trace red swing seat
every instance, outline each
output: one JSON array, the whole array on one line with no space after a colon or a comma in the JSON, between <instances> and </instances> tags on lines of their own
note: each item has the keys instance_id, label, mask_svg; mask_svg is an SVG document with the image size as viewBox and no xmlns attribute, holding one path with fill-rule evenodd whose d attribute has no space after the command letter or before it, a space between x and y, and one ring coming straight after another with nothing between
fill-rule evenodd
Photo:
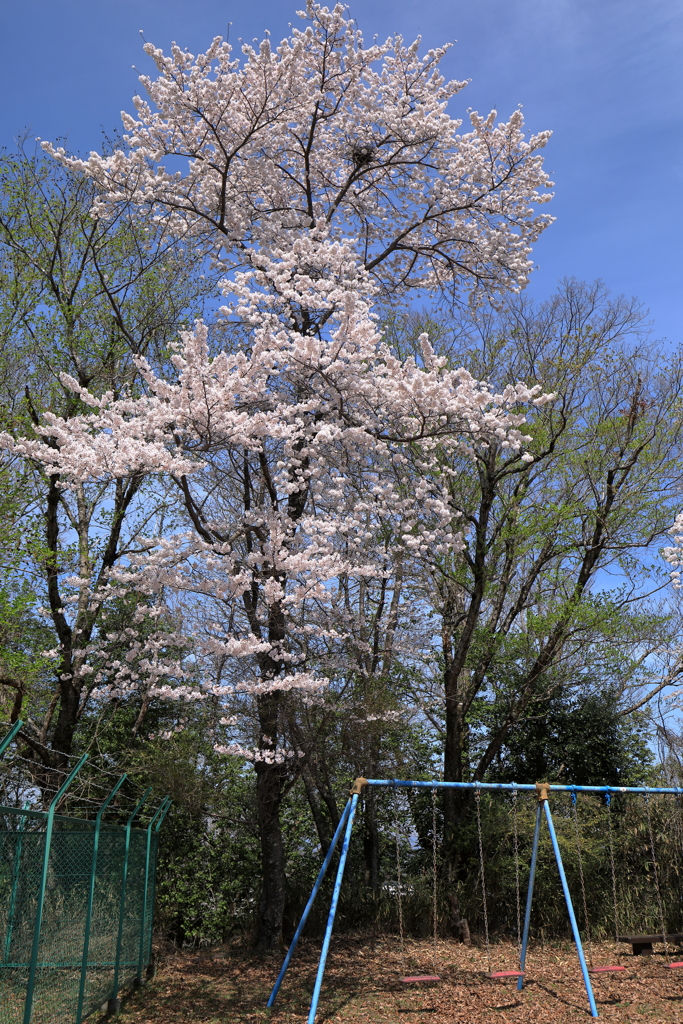
<instances>
[{"instance_id":1,"label":"red swing seat","mask_svg":"<svg viewBox=\"0 0 683 1024\"><path fill-rule=\"evenodd\" d=\"M525 972L517 970L505 970L499 971L486 972L485 976L492 979L503 978L515 978L524 977Z\"/></svg>"},{"instance_id":2,"label":"red swing seat","mask_svg":"<svg viewBox=\"0 0 683 1024\"><path fill-rule=\"evenodd\" d=\"M405 984L424 983L437 982L441 980L440 976L434 975L417 975L413 976L400 977L400 981Z\"/></svg>"},{"instance_id":3,"label":"red swing seat","mask_svg":"<svg viewBox=\"0 0 683 1024\"><path fill-rule=\"evenodd\" d=\"M611 965L607 966L602 966L592 967L588 969L588 973L592 974L595 973L600 973L622 971L626 970L626 967L619 965Z\"/></svg>"},{"instance_id":4,"label":"red swing seat","mask_svg":"<svg viewBox=\"0 0 683 1024\"><path fill-rule=\"evenodd\" d=\"M679 961L681 962L673 962L666 965L664 966L668 969L674 969L683 968L683 961Z\"/></svg>"}]
</instances>

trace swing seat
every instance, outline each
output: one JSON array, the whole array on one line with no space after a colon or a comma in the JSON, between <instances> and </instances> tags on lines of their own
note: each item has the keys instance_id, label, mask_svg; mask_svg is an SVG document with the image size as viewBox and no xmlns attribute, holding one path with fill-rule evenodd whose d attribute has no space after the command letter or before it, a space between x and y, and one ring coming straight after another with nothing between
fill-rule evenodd
<instances>
[{"instance_id":1,"label":"swing seat","mask_svg":"<svg viewBox=\"0 0 683 1024\"><path fill-rule=\"evenodd\" d=\"M679 961L681 962L673 962L666 965L664 966L668 969L676 969L683 968L683 961Z\"/></svg>"},{"instance_id":2,"label":"swing seat","mask_svg":"<svg viewBox=\"0 0 683 1024\"><path fill-rule=\"evenodd\" d=\"M441 980L440 976L434 975L416 975L414 976L409 976L401 977L400 981L405 984L429 983L434 982L438 982Z\"/></svg>"},{"instance_id":3,"label":"swing seat","mask_svg":"<svg viewBox=\"0 0 683 1024\"><path fill-rule=\"evenodd\" d=\"M626 967L619 965L610 965L608 966L602 966L592 967L588 969L588 974L622 971L626 970Z\"/></svg>"},{"instance_id":4,"label":"swing seat","mask_svg":"<svg viewBox=\"0 0 683 1024\"><path fill-rule=\"evenodd\" d=\"M504 970L502 971L498 971L486 972L485 976L492 979L503 978L510 978L514 977L516 978L523 977L525 973L524 971L514 970Z\"/></svg>"}]
</instances>

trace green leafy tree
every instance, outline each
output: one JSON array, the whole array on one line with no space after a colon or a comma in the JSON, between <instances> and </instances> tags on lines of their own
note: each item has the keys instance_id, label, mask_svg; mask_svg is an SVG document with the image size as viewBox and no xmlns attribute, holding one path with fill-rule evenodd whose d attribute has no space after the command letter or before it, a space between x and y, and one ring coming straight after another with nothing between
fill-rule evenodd
<instances>
[{"instance_id":1,"label":"green leafy tree","mask_svg":"<svg viewBox=\"0 0 683 1024\"><path fill-rule=\"evenodd\" d=\"M70 418L82 411L81 398L62 382L65 373L96 393L136 391L139 370L134 357L143 356L156 363L164 363L180 328L201 312L208 285L199 259L177 245L167 245L162 226L135 221L125 209L108 219L91 215L94 191L89 179L22 150L0 159L0 416L2 427L18 439L34 436L33 429L47 412ZM57 767L74 746L76 732L98 683L116 658L107 632L121 645L135 625L136 604L111 597L110 572L136 548L141 531L167 513L163 491L141 475L102 486L93 483L70 493L62 487L58 474L46 475L42 466L4 456L2 470L18 514L2 517L0 560L9 561L2 616L6 670L2 682L16 718L21 703L26 723L20 736L39 763ZM21 691L15 683L20 659L34 660L40 671L21 672ZM49 671L41 651L51 651ZM99 644L99 662L91 649Z\"/></svg>"},{"instance_id":2,"label":"green leafy tree","mask_svg":"<svg viewBox=\"0 0 683 1024\"><path fill-rule=\"evenodd\" d=\"M425 495L448 493L454 531L462 532L463 552L427 552L404 569L421 589L420 603L430 609L433 640L421 654L426 670L415 675L414 701L431 710L433 722L443 740L445 780L482 779L515 743L515 734L531 738L533 726L553 706L573 707L572 691L591 693L580 665L611 663L609 684L603 692L623 716L646 704L682 671L679 662L662 676L655 663L658 651L672 648L680 626L660 596L668 581L652 558L674 520L671 498L683 484L683 364L680 351L668 351L648 340L645 316L636 302L611 298L603 286L566 281L554 297L539 306L517 297L497 309L483 310L433 332L438 351L499 387L515 379L535 380L558 395L554 404L529 412L525 429L531 437L527 462L509 456L503 443L474 443L471 455L460 463L444 460L441 471L420 482ZM400 323L394 333L394 344L403 355L420 332L431 325L418 317ZM456 791L447 791L445 799L446 834L454 837L464 806ZM417 459L403 486L414 487L423 470ZM472 717L479 723L475 743L471 734Z\"/></svg>"}]
</instances>

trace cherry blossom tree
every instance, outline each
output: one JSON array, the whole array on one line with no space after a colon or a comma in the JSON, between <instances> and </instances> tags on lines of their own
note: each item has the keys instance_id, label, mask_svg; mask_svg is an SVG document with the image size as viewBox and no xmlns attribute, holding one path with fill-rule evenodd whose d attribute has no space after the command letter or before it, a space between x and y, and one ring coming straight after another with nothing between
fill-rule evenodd
<instances>
[{"instance_id":1,"label":"cherry blossom tree","mask_svg":"<svg viewBox=\"0 0 683 1024\"><path fill-rule=\"evenodd\" d=\"M50 475L73 482L119 480L166 472L178 485L193 529L149 540L142 554L130 554L127 567L111 571L112 585L127 584L150 596L167 589L202 607L207 626L197 638L201 657L221 666L222 680L204 683L204 693L227 698L236 690L257 699L259 734L251 751L232 743L222 749L253 759L258 777L264 863L273 860L269 877L277 887L264 904L265 929L283 881L278 813L289 756L280 743L284 697L291 690L316 693L329 677L306 671L307 653L323 636L330 645L343 634L322 613L334 603L338 579L381 576L380 555L371 543L379 517L393 519L398 538L409 547L459 548L446 502L430 495L428 529L415 522L415 497L402 495L393 487L392 463L405 460L404 446L467 451L473 437L495 436L514 452L521 446L519 403L545 400L538 387L512 386L500 395L491 394L464 370L447 370L432 358L427 339L423 339L426 367L397 361L378 336L366 310L357 317L352 302L328 339L306 337L294 331L255 330L252 352L209 356L203 324L184 335L182 348L174 357L179 379L170 383L139 361L148 389L144 398L95 397L73 380L70 387L96 412L67 420L49 414L37 432L52 442L3 439L14 452L44 463ZM155 667L158 674L182 674L178 668L158 661L158 651L169 644L154 633L149 652L141 641L129 643L131 655ZM107 695L123 695L140 686L140 673L124 671ZM153 689L156 696L195 697L195 687L162 685ZM363 475L365 500L357 500L359 466ZM346 484L352 466L355 487Z\"/></svg>"},{"instance_id":2,"label":"cherry blossom tree","mask_svg":"<svg viewBox=\"0 0 683 1024\"><path fill-rule=\"evenodd\" d=\"M219 37L197 58L174 45L170 57L147 44L159 78L141 80L149 98L135 98L136 117L124 115L126 149L81 161L46 143L45 148L71 168L90 176L98 189L93 216L107 215L128 202L209 257L222 273L223 321L240 325L246 344L219 350L203 323L183 334L174 358L175 378L138 360L146 390L143 396L94 395L75 380L66 382L93 412L68 421L46 416L37 441L2 441L16 453L39 460L69 485L155 474L174 482L187 514L186 531L147 539L146 548L112 573L112 580L152 595L162 589L180 595L197 616L195 657L210 669L202 690L226 701L238 692L256 702L257 728L250 747L227 739L222 748L250 758L255 763L263 868L259 937L266 948L279 942L284 904L284 867L278 807L302 750L283 748L283 710L290 692L312 701L333 673L348 625L334 608L349 580L382 579L385 548L377 543L379 523L391 522L397 548L456 550L462 545L447 500L447 452L465 454L490 438L524 460L523 405L547 400L538 386L511 385L498 394L435 356L425 335L417 358L400 361L382 339L374 306L377 300L400 303L425 292L452 301L468 296L475 299L525 286L531 268L530 247L551 218L533 210L550 197L540 154L549 133L524 140L519 110L504 124L472 112L466 134L446 108L466 83L445 81L438 70L447 46L419 55L418 41L407 47L399 37L368 47L341 5L329 10L309 1L304 25L274 49L267 37L257 49L244 45L242 62ZM394 484L408 448L444 475L444 492L406 493ZM172 697L197 693L181 684L157 691ZM325 663L309 657L316 647L329 653ZM424 520L415 515L416 503L428 508ZM140 681L117 681L123 692Z\"/></svg>"}]
</instances>

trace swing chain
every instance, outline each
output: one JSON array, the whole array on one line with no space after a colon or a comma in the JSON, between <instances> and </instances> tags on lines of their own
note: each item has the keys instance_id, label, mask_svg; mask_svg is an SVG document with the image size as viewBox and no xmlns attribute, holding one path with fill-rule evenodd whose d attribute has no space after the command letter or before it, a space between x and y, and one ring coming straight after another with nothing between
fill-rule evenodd
<instances>
[{"instance_id":1,"label":"swing chain","mask_svg":"<svg viewBox=\"0 0 683 1024\"><path fill-rule=\"evenodd\" d=\"M585 923L590 965L593 966L593 957L592 942L587 904L580 837L578 818L577 799L577 794L573 790L571 797L575 829L577 854Z\"/></svg>"},{"instance_id":2,"label":"swing chain","mask_svg":"<svg viewBox=\"0 0 683 1024\"><path fill-rule=\"evenodd\" d=\"M672 796L673 804L670 821L673 838L673 845L675 852L677 865L675 869L677 876L680 876L683 865L683 800L680 789L676 785L676 778L669 778L667 781L668 786L679 790Z\"/></svg>"},{"instance_id":3,"label":"swing chain","mask_svg":"<svg viewBox=\"0 0 683 1024\"><path fill-rule=\"evenodd\" d=\"M652 855L653 873L661 925L662 929L662 936L665 950L665 954L668 958L669 952L666 931L663 904L659 879L658 867L656 858L654 834L652 822L649 797L648 793L644 795L646 811L651 851Z\"/></svg>"},{"instance_id":4,"label":"swing chain","mask_svg":"<svg viewBox=\"0 0 683 1024\"><path fill-rule=\"evenodd\" d=\"M515 788L512 795L513 809L513 828L516 890L517 941L519 954L521 959L521 912L520 889L520 864L518 834L518 811L517 800L518 792Z\"/></svg>"},{"instance_id":5,"label":"swing chain","mask_svg":"<svg viewBox=\"0 0 683 1024\"><path fill-rule=\"evenodd\" d=\"M437 834L436 830L437 822L437 792L435 786L432 790L432 865L433 887L433 962L434 974L437 974L437 945L438 911L437 876Z\"/></svg>"},{"instance_id":6,"label":"swing chain","mask_svg":"<svg viewBox=\"0 0 683 1024\"><path fill-rule=\"evenodd\" d=\"M605 795L605 799L607 810L609 851L611 872L614 919L615 941L618 945L619 928L618 919L618 904L616 874L612 825L611 799L611 795L608 791Z\"/></svg>"},{"instance_id":7,"label":"swing chain","mask_svg":"<svg viewBox=\"0 0 683 1024\"><path fill-rule=\"evenodd\" d=\"M480 790L475 788L475 797L477 820L478 839L480 863L480 868L482 891L482 902L484 921L486 953L489 974L491 971L491 961L489 935L488 914L487 905L484 863L482 830L480 804Z\"/></svg>"}]
</instances>

